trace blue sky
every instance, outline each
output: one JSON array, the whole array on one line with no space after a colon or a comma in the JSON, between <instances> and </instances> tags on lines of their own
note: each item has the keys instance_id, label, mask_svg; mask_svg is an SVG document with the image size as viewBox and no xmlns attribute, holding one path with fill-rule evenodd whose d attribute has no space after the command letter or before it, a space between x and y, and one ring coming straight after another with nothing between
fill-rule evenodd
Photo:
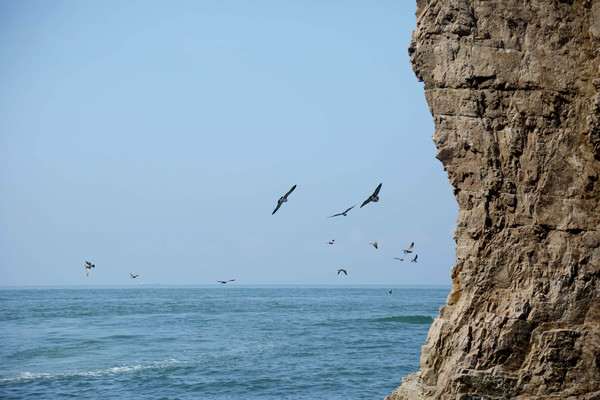
<instances>
[{"instance_id":1,"label":"blue sky","mask_svg":"<svg viewBox=\"0 0 600 400\"><path fill-rule=\"evenodd\" d=\"M388 1L110 1L0 1L0 285L63 285L132 284L128 272L137 273L145 283L176 284L211 284L220 279L236 279L236 284L449 284L454 257L453 233L458 209L432 140L433 124L422 89L409 64L407 49L415 22L415 2ZM418 264L393 260L414 240ZM275 215L271 215L278 199L295 183L298 187ZM358 208L381 181L380 201ZM325 218L358 203L347 217ZM97 265L88 278L82 265L86 259ZM340 267L348 269L348 277L335 275ZM368 244L377 240L379 250Z\"/></svg>"}]
</instances>

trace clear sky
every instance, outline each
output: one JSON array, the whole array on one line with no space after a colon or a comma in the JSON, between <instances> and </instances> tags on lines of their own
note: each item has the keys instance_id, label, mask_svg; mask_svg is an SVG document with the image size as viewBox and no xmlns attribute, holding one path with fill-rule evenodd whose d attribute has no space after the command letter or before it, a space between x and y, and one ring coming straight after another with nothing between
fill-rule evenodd
<instances>
[{"instance_id":1,"label":"clear sky","mask_svg":"<svg viewBox=\"0 0 600 400\"><path fill-rule=\"evenodd\" d=\"M214 284L221 279L236 279L235 284L449 284L454 257L453 233L457 212L456 202L432 141L433 125L422 88L411 70L407 50L415 23L415 1L294 0L150 1L0 1L0 264L0 285L80 285L149 283L172 284ZM418 263L393 260L414 240ZM380 201L358 208L381 181ZM274 216L277 200L295 184L297 188ZM346 217L326 218L357 203ZM97 265L86 278L84 260ZM337 276L337 268L346 268L349 276ZM128 272L140 274L134 282ZM368 243L379 242L378 250Z\"/></svg>"}]
</instances>

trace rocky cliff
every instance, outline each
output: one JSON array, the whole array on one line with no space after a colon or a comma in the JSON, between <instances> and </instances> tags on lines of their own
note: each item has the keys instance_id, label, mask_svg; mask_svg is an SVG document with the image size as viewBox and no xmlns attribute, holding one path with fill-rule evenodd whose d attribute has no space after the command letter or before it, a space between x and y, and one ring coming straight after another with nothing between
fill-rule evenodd
<instances>
[{"instance_id":1,"label":"rocky cliff","mask_svg":"<svg viewBox=\"0 0 600 400\"><path fill-rule=\"evenodd\" d=\"M451 293L432 326L422 351L420 371L404 379L390 399L600 399L600 0L418 0L417 25L409 51L415 73L425 84L425 95L435 122L434 140L458 202L459 214L455 233L456 256Z\"/></svg>"}]
</instances>

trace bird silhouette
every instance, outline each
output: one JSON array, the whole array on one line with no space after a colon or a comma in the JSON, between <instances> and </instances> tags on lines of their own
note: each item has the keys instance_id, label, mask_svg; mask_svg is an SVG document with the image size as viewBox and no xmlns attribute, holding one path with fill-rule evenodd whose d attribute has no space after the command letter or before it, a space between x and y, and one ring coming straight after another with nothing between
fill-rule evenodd
<instances>
[{"instance_id":1,"label":"bird silhouette","mask_svg":"<svg viewBox=\"0 0 600 400\"><path fill-rule=\"evenodd\" d=\"M328 242L330 244L334 244L335 239L333 239Z\"/></svg>"},{"instance_id":2,"label":"bird silhouette","mask_svg":"<svg viewBox=\"0 0 600 400\"><path fill-rule=\"evenodd\" d=\"M412 242L408 248L408 249L403 250L405 254L412 253L412 250L414 246L414 242Z\"/></svg>"},{"instance_id":3,"label":"bird silhouette","mask_svg":"<svg viewBox=\"0 0 600 400\"><path fill-rule=\"evenodd\" d=\"M90 263L89 261L85 261L84 267L86 268L86 276L90 276L89 275L91 268L95 268L95 265Z\"/></svg>"},{"instance_id":4,"label":"bird silhouette","mask_svg":"<svg viewBox=\"0 0 600 400\"><path fill-rule=\"evenodd\" d=\"M410 261L416 263L417 262L418 254L414 255L416 256Z\"/></svg>"},{"instance_id":5,"label":"bird silhouette","mask_svg":"<svg viewBox=\"0 0 600 400\"><path fill-rule=\"evenodd\" d=\"M347 271L345 269L341 268L340 269L339 268L337 272L338 276L342 271L345 275L347 275Z\"/></svg>"},{"instance_id":6,"label":"bird silhouette","mask_svg":"<svg viewBox=\"0 0 600 400\"><path fill-rule=\"evenodd\" d=\"M404 257L400 258L401 257L394 257L392 258L400 261L404 261Z\"/></svg>"},{"instance_id":7,"label":"bird silhouette","mask_svg":"<svg viewBox=\"0 0 600 400\"><path fill-rule=\"evenodd\" d=\"M371 244L374 248L378 249L378 245L377 242L372 242L368 243Z\"/></svg>"},{"instance_id":8,"label":"bird silhouette","mask_svg":"<svg viewBox=\"0 0 600 400\"><path fill-rule=\"evenodd\" d=\"M278 200L277 205L273 212L272 211L272 215L280 208L283 203L288 201L287 198L294 190L295 190L296 186L295 184L287 193Z\"/></svg>"},{"instance_id":9,"label":"bird silhouette","mask_svg":"<svg viewBox=\"0 0 600 400\"><path fill-rule=\"evenodd\" d=\"M372 195L371 195L362 203L361 208L370 202L377 202L380 200L379 199L378 195L383 183L380 183L375 190Z\"/></svg>"},{"instance_id":10,"label":"bird silhouette","mask_svg":"<svg viewBox=\"0 0 600 400\"><path fill-rule=\"evenodd\" d=\"M338 216L343 215L343 216L347 216L347 214L351 209L355 207L355 205L351 207L340 213L335 214L328 217L329 218Z\"/></svg>"},{"instance_id":11,"label":"bird silhouette","mask_svg":"<svg viewBox=\"0 0 600 400\"><path fill-rule=\"evenodd\" d=\"M139 275L140 274L133 275L135 274L129 273L131 278L133 279L138 277Z\"/></svg>"},{"instance_id":12,"label":"bird silhouette","mask_svg":"<svg viewBox=\"0 0 600 400\"><path fill-rule=\"evenodd\" d=\"M234 279L230 279L232 280L221 280L217 281L218 283L223 284L227 284L228 282L232 282L236 280Z\"/></svg>"}]
</instances>

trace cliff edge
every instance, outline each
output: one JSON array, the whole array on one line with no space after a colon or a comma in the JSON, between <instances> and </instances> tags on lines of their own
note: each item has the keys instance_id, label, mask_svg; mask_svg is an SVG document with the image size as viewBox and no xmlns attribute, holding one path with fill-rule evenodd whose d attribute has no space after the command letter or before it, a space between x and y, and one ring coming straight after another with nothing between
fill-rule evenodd
<instances>
[{"instance_id":1,"label":"cliff edge","mask_svg":"<svg viewBox=\"0 0 600 400\"><path fill-rule=\"evenodd\" d=\"M600 0L417 0L417 25L409 50L414 71L425 84L425 95L435 122L434 141L438 149L437 158L443 163L459 206L456 232L456 264L452 271L453 288L432 327L422 351L420 371L403 379L402 385L387 399L398 400L437 399L600 399Z\"/></svg>"}]
</instances>

